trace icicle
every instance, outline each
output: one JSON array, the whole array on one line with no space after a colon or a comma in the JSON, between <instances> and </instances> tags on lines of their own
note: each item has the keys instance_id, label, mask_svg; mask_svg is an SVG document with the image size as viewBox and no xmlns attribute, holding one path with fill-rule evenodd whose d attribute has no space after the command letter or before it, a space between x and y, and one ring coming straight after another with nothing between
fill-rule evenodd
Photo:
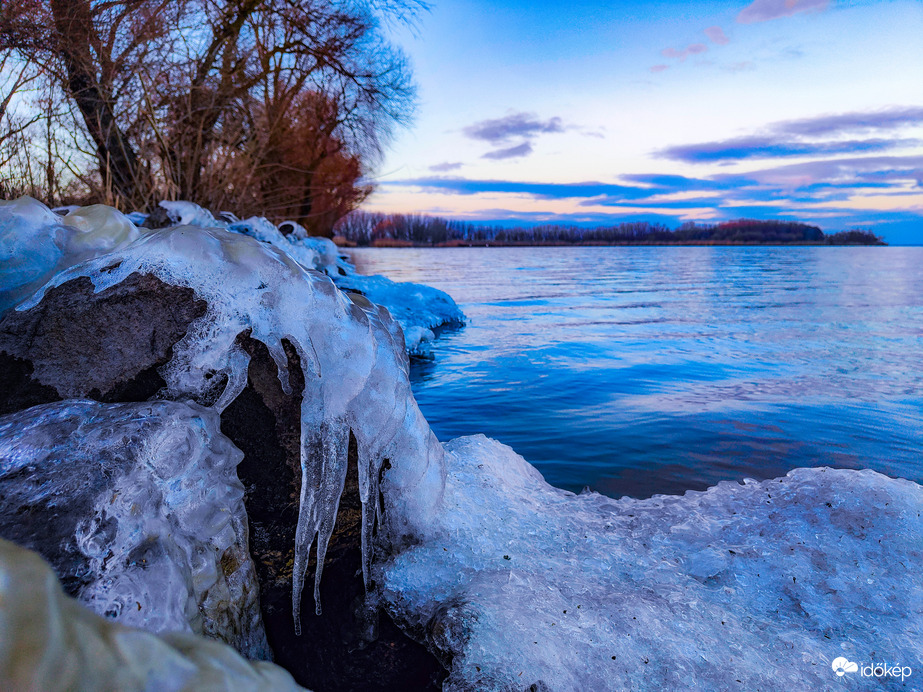
<instances>
[{"instance_id":1,"label":"icicle","mask_svg":"<svg viewBox=\"0 0 923 692\"><path fill-rule=\"evenodd\" d=\"M229 352L227 356L227 367L222 371L228 378L225 388L214 405L215 409L221 414L240 394L246 386L248 375L249 355L240 348L235 345Z\"/></svg>"},{"instance_id":2,"label":"icicle","mask_svg":"<svg viewBox=\"0 0 923 692\"><path fill-rule=\"evenodd\" d=\"M315 583L314 587L315 611L319 616L322 611L319 590L327 547L334 528L339 502L344 488L348 459L349 428L343 420L323 421L316 425L310 425L316 421L313 415L317 410L309 405L308 414L302 418L302 481L299 514L296 527L296 540L293 573L293 614L296 636L301 634L300 618L302 595L310 548L317 536ZM306 391L306 404L309 395Z\"/></svg>"},{"instance_id":3,"label":"icicle","mask_svg":"<svg viewBox=\"0 0 923 692\"><path fill-rule=\"evenodd\" d=\"M364 586L367 591L370 585L371 555L371 538L375 528L377 513L379 485L378 480L378 471L376 468L370 479L370 497L362 501L361 546L361 554L363 581Z\"/></svg>"},{"instance_id":4,"label":"icicle","mask_svg":"<svg viewBox=\"0 0 923 692\"><path fill-rule=\"evenodd\" d=\"M290 375L288 367L288 359L284 351L281 347L281 342L275 343L267 343L267 349L277 368L278 377L282 389L285 394L290 396L292 393L290 382Z\"/></svg>"},{"instance_id":5,"label":"icicle","mask_svg":"<svg viewBox=\"0 0 923 692\"><path fill-rule=\"evenodd\" d=\"M320 615L322 611L320 595L320 586L327 547L333 532L340 500L344 487L348 464L349 427L339 422L324 427L324 470L321 491L321 503L315 503L315 510L318 514L317 521L317 564L315 574L314 594L316 615Z\"/></svg>"}]
</instances>

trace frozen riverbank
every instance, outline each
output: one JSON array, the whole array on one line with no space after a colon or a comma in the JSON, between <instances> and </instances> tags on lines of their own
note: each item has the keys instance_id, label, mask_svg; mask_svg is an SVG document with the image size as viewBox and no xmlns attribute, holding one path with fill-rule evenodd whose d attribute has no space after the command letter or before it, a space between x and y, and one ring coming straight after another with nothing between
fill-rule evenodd
<instances>
[{"instance_id":1,"label":"frozen riverbank","mask_svg":"<svg viewBox=\"0 0 923 692\"><path fill-rule=\"evenodd\" d=\"M508 448L478 435L439 444L410 394L402 325L370 300L370 294L348 296L335 287L340 264L262 220L226 221L227 229L184 225L144 231L112 210L95 210L87 229L100 251L69 255L76 234L34 206L28 215L0 209L0 231L24 247L43 248L50 238L61 251L4 280L3 291L30 294L0 321L0 356L5 357L6 424L21 431L20 416L40 425L52 415L30 406L96 406L60 400L132 401L147 407L164 398L201 412L224 455L200 468L238 468L259 589L261 615L277 662L297 661L326 646L343 670L371 650L371 665L393 665L376 649L392 620L436 655L447 670L445 689L599 689L730 688L789 689L824 687L836 681L833 660L901 663L919 671L923 639L923 594L915 582L923 562L923 488L869 472L802 470L765 483L723 484L705 493L618 502L592 493L575 495L548 486L534 468ZM2 457L3 495L33 481L61 433L46 440L11 431ZM90 509L95 525L108 528L77 549L88 561L136 517L132 503ZM65 468L53 477L62 484L50 515L35 515L14 539L26 543L67 507L70 482ZM183 604L195 597L194 578L168 590L156 585L158 570L142 567L130 574ZM164 464L176 455L167 444L147 444L130 428L114 438ZM199 503L194 488L167 472L176 507ZM381 675L367 669L368 690L426 686ZM186 412L169 440L201 439L178 434L190 426ZM182 207L178 221L199 222L196 208ZM154 628L154 614L131 621L144 629ZM317 689L340 689L332 672ZM104 439L81 443L91 456ZM331 629L313 629L321 617ZM301 683L309 671L292 671ZM214 479L224 489L236 481Z\"/></svg>"}]
</instances>

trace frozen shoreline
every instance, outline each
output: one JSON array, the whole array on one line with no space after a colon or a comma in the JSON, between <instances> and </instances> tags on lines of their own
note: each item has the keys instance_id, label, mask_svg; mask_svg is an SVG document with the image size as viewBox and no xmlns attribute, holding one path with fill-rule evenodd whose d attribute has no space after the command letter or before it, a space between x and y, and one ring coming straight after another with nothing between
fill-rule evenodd
<instances>
[{"instance_id":1,"label":"frozen shoreline","mask_svg":"<svg viewBox=\"0 0 923 692\"><path fill-rule=\"evenodd\" d=\"M292 579L296 628L301 587L314 535L320 564L343 491L350 437L357 439L364 570L373 600L440 657L450 672L444 689L648 689L709 688L794 689L834 684L833 660L886 660L920 670L923 647L923 592L917 582L923 562L923 487L870 472L799 469L782 478L755 484L723 483L703 493L616 501L591 493L576 495L550 487L531 465L506 446L478 435L438 444L410 393L400 333L463 319L450 299L403 284L352 274L325 242L282 231L262 219L217 222L206 212L187 203L171 210L185 226L149 231L107 207L78 209L62 220L37 203L20 201L0 207L0 237L13 258L33 249L32 261L4 267L0 295L11 303L31 294L15 311L39 309L51 288L80 279L91 281L97 294L122 285L133 275L150 274L168 285L192 290L208 307L172 349L161 397L193 401L219 416L247 386L249 355L237 345L240 333L265 345L275 362L284 395L300 398L301 481ZM35 444L12 441L4 458L42 454ZM301 379L292 375L293 352L303 365ZM7 482L22 482L4 465ZM333 285L362 294L348 298ZM391 301L388 314L373 303Z\"/></svg>"}]
</instances>

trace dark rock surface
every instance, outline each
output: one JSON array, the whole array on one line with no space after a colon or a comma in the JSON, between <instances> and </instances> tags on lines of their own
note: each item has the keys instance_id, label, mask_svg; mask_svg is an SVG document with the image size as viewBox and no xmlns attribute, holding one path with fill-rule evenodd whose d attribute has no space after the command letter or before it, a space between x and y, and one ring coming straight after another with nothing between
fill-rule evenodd
<instances>
[{"instance_id":1,"label":"dark rock surface","mask_svg":"<svg viewBox=\"0 0 923 692\"><path fill-rule=\"evenodd\" d=\"M151 229L157 229L171 226L178 222L177 218L171 216L166 209L158 205L154 207L152 211L146 218L141 227Z\"/></svg>"},{"instance_id":2,"label":"dark rock surface","mask_svg":"<svg viewBox=\"0 0 923 692\"><path fill-rule=\"evenodd\" d=\"M315 615L308 585L301 620L303 636L295 637L291 603L292 567L300 485L300 394L304 378L295 348L286 347L293 395L283 393L275 364L263 344L243 332L238 341L251 356L246 389L222 412L221 429L245 455L237 472L246 489L245 501L250 529L250 548L260 585L261 608L266 631L276 662L289 669L299 683L315 690L437 690L446 672L425 648L408 637L385 615L367 613L361 574L360 547L361 512L354 444L351 448L350 471L326 557L321 592L324 615ZM0 322L0 414L42 403L77 397L107 402L146 401L156 396L165 383L156 370L170 360L172 349L196 319L205 314L207 306L189 289L171 286L150 275L132 274L126 281L96 294L88 279L76 279L49 291L38 305L24 312L8 311ZM312 585L315 566L313 552L305 584Z\"/></svg>"},{"instance_id":3,"label":"dark rock surface","mask_svg":"<svg viewBox=\"0 0 923 692\"><path fill-rule=\"evenodd\" d=\"M191 289L168 285L152 275L133 274L122 283L95 294L90 279L80 277L49 290L38 305L26 311L8 310L0 323L0 389L3 393L0 413L8 413L31 405L69 398L88 398L105 402L143 401L152 397L165 383L156 370L170 360L173 344L180 340L194 320L205 314L206 302L196 299Z\"/></svg>"}]
</instances>

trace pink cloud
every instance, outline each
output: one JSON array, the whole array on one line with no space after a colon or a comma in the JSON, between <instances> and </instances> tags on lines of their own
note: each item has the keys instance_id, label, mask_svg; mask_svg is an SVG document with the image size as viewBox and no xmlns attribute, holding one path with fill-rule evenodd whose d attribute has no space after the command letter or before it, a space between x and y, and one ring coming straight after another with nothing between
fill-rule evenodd
<instances>
[{"instance_id":1,"label":"pink cloud","mask_svg":"<svg viewBox=\"0 0 923 692\"><path fill-rule=\"evenodd\" d=\"M740 12L737 18L738 23L746 24L766 21L807 11L821 11L827 8L830 0L755 0Z\"/></svg>"},{"instance_id":2,"label":"pink cloud","mask_svg":"<svg viewBox=\"0 0 923 692\"><path fill-rule=\"evenodd\" d=\"M683 61L690 55L700 54L705 53L708 49L705 44L698 43L696 44L691 44L683 49L677 49L672 47L662 50L661 54L665 57L678 60Z\"/></svg>"},{"instance_id":3,"label":"pink cloud","mask_svg":"<svg viewBox=\"0 0 923 692\"><path fill-rule=\"evenodd\" d=\"M727 45L730 41L720 26L711 26L704 29L704 32L709 39L714 43L718 45Z\"/></svg>"},{"instance_id":4,"label":"pink cloud","mask_svg":"<svg viewBox=\"0 0 923 692\"><path fill-rule=\"evenodd\" d=\"M669 69L669 65L663 64L658 64L650 67L650 72L655 73L662 72Z\"/></svg>"}]
</instances>

